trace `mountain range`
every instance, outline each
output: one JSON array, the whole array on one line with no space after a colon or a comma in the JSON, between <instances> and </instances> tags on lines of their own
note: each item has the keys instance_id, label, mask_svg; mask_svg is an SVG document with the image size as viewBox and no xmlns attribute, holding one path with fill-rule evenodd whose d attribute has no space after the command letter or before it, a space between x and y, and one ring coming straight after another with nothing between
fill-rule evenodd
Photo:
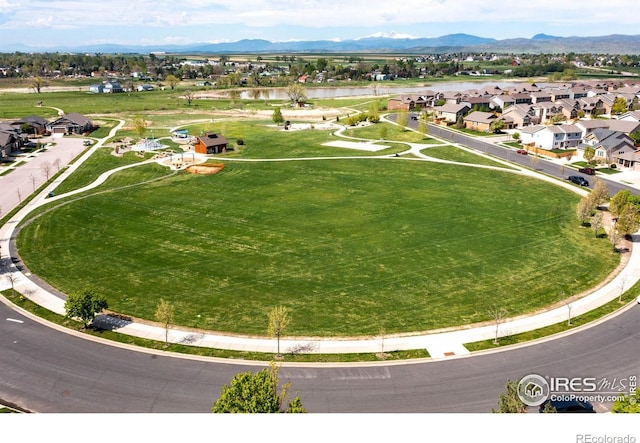
<instances>
[{"instance_id":1,"label":"mountain range","mask_svg":"<svg viewBox=\"0 0 640 443\"><path fill-rule=\"evenodd\" d=\"M522 38L498 40L465 34L451 34L434 38L417 38L377 36L339 41L326 40L273 42L261 39L246 39L233 42L217 43L200 43L185 45L129 45L105 44L49 48L20 45L11 45L0 43L0 52L71 52L94 53L145 53L158 52L182 54L281 53L356 53L360 52L399 53L489 52L506 53L566 53L619 54L640 54L640 35L614 35L590 37L561 37L539 34L529 39Z\"/></svg>"}]
</instances>

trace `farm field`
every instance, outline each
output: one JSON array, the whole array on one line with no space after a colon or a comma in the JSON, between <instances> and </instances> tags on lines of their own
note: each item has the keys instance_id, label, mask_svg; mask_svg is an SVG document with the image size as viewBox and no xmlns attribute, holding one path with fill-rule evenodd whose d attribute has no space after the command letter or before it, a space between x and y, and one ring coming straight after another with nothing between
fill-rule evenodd
<instances>
[{"instance_id":1,"label":"farm field","mask_svg":"<svg viewBox=\"0 0 640 443\"><path fill-rule=\"evenodd\" d=\"M549 184L505 172L427 162L372 158L253 162L238 162L237 157L252 159L298 157L331 149L318 145L329 137L321 131L297 135L286 142L282 132L253 134L245 128L243 136L250 141L244 150L230 154L222 173L202 177L181 172L172 176L151 165L120 172L93 194L51 210L22 228L18 241L21 255L29 269L66 293L90 288L107 296L111 310L151 321L160 297L176 305L176 324L218 331L265 335L267 313L274 305L288 305L293 317L287 334L310 336L347 336L420 331L490 320L489 307L499 306L516 315L538 310L602 281L618 262L607 240L593 238L593 233L577 226L574 207L579 197Z\"/></svg>"}]
</instances>

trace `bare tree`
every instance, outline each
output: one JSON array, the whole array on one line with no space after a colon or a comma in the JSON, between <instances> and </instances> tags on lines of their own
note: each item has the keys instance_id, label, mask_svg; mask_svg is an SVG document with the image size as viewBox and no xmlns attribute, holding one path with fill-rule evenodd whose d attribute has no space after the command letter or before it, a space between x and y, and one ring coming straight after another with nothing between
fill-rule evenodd
<instances>
[{"instance_id":1,"label":"bare tree","mask_svg":"<svg viewBox=\"0 0 640 443\"><path fill-rule=\"evenodd\" d=\"M562 298L563 302L567 308L568 310L568 314L567 325L570 326L571 324L571 312L573 305L573 304L570 300L570 299L565 298L565 293L566 292L562 291Z\"/></svg>"},{"instance_id":2,"label":"bare tree","mask_svg":"<svg viewBox=\"0 0 640 443\"><path fill-rule=\"evenodd\" d=\"M291 83L287 88L286 92L288 96L292 103L299 103L305 101L307 99L304 87L298 83Z\"/></svg>"},{"instance_id":3,"label":"bare tree","mask_svg":"<svg viewBox=\"0 0 640 443\"><path fill-rule=\"evenodd\" d=\"M33 191L34 193L36 189L36 178L33 174L29 174L31 175L29 176L32 183Z\"/></svg>"},{"instance_id":4,"label":"bare tree","mask_svg":"<svg viewBox=\"0 0 640 443\"><path fill-rule=\"evenodd\" d=\"M494 306L489 312L493 319L494 320L495 328L494 344L497 345L499 344L498 338L499 332L499 327L508 313L506 309L498 306Z\"/></svg>"},{"instance_id":5,"label":"bare tree","mask_svg":"<svg viewBox=\"0 0 640 443\"><path fill-rule=\"evenodd\" d=\"M23 202L22 201L21 193L19 188L16 189L19 200L19 203Z\"/></svg>"},{"instance_id":6,"label":"bare tree","mask_svg":"<svg viewBox=\"0 0 640 443\"><path fill-rule=\"evenodd\" d=\"M57 159L53 162L53 166L56 168L56 172L59 172L61 168L62 164L62 163L60 158L55 158Z\"/></svg>"},{"instance_id":7,"label":"bare tree","mask_svg":"<svg viewBox=\"0 0 640 443\"><path fill-rule=\"evenodd\" d=\"M623 275L620 279L619 283L620 291L619 296L619 300L618 300L621 304L622 300L622 297L625 291L626 281L626 277L624 276Z\"/></svg>"},{"instance_id":8,"label":"bare tree","mask_svg":"<svg viewBox=\"0 0 640 443\"><path fill-rule=\"evenodd\" d=\"M195 94L193 91L189 90L186 90L184 94L185 99L187 100L188 106L190 106L192 102L195 98Z\"/></svg>"},{"instance_id":9,"label":"bare tree","mask_svg":"<svg viewBox=\"0 0 640 443\"><path fill-rule=\"evenodd\" d=\"M529 156L529 157L531 164L531 165L534 170L536 169L540 159L535 153L534 153Z\"/></svg>"},{"instance_id":10,"label":"bare tree","mask_svg":"<svg viewBox=\"0 0 640 443\"><path fill-rule=\"evenodd\" d=\"M614 252L618 250L617 245L621 238L622 237L620 233L619 233L614 224L610 229L608 236L613 248Z\"/></svg>"},{"instance_id":11,"label":"bare tree","mask_svg":"<svg viewBox=\"0 0 640 443\"><path fill-rule=\"evenodd\" d=\"M47 162L43 162L40 167L44 174L46 178L46 181L48 181L50 177L52 166L52 165L50 162L46 161Z\"/></svg>"},{"instance_id":12,"label":"bare tree","mask_svg":"<svg viewBox=\"0 0 640 443\"><path fill-rule=\"evenodd\" d=\"M7 274L6 272L5 277L10 284L11 286L12 295L14 298L16 294L15 291L15 285L17 281L17 275L13 273L8 269L7 270Z\"/></svg>"}]
</instances>

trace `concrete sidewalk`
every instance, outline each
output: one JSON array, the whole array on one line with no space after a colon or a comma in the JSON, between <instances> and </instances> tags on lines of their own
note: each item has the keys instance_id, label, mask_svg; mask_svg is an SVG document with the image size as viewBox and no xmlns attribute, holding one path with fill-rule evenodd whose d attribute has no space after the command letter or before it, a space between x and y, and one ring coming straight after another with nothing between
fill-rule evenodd
<instances>
[{"instance_id":1,"label":"concrete sidewalk","mask_svg":"<svg viewBox=\"0 0 640 443\"><path fill-rule=\"evenodd\" d=\"M319 354L390 352L400 350L426 349L433 358L443 358L470 354L463 344L492 339L496 336L496 323L487 323L476 326L472 325L421 334L389 335L369 338L339 339L308 337L280 340L280 350L287 353L294 351ZM635 244L640 238L637 234L633 239L634 245L626 267L610 282L586 296L571 303L529 316L504 319L497 327L497 336L512 335L567 321L570 313L572 317L583 314L619 297L621 293L635 284L640 278L640 252ZM36 303L56 313L64 315L64 296L38 283L38 279L23 273L11 262L10 245L14 230L21 220L38 206L69 195L45 199L47 194L79 166L80 161L67 171L0 229L0 245L3 261L10 263L10 270L15 289ZM169 330L169 342L228 350L250 351L276 353L276 341L271 338L216 334L207 332L181 329L176 327ZM165 341L165 329L158 326L101 315L94 320L96 326L133 336L161 341ZM116 169L100 177L95 183L75 192L80 192L99 185ZM0 289L11 289L11 281L4 275L0 282ZM98 143L83 158L88 158L102 143ZM120 169L137 165L129 165Z\"/></svg>"}]
</instances>

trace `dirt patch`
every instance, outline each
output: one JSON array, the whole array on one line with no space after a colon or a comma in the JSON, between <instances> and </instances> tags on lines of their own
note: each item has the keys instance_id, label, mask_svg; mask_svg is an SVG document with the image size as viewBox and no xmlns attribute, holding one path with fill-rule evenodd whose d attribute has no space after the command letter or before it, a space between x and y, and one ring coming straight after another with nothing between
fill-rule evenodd
<instances>
[{"instance_id":1,"label":"dirt patch","mask_svg":"<svg viewBox=\"0 0 640 443\"><path fill-rule=\"evenodd\" d=\"M186 168L187 172L195 174L210 175L215 174L219 172L224 168L224 164L219 163L217 164L205 164L193 165Z\"/></svg>"}]
</instances>

